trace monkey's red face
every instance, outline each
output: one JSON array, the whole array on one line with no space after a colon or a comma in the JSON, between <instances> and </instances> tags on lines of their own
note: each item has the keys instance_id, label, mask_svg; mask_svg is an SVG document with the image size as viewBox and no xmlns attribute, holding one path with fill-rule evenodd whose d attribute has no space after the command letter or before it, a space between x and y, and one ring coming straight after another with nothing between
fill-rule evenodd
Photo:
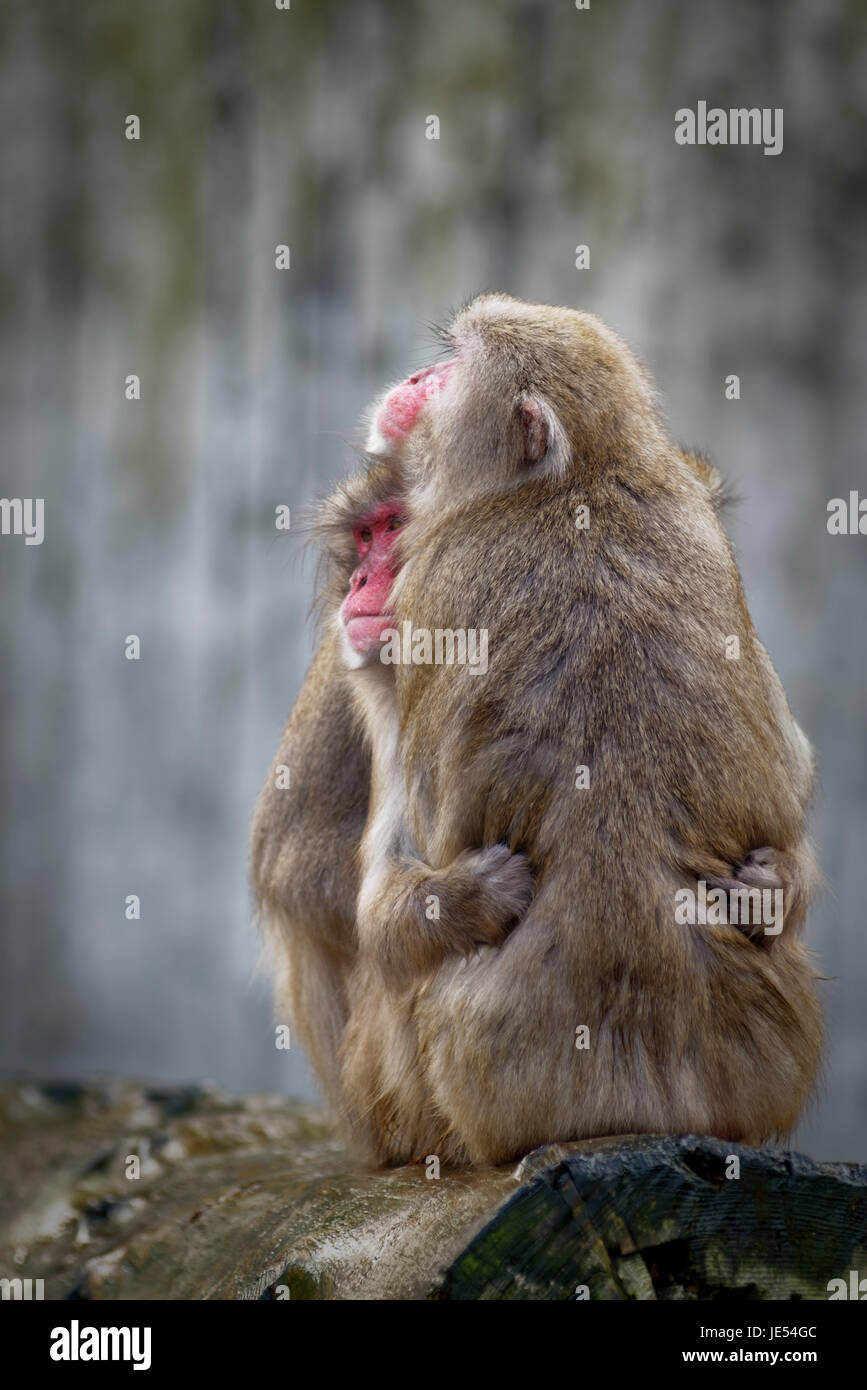
<instances>
[{"instance_id":1,"label":"monkey's red face","mask_svg":"<svg viewBox=\"0 0 867 1390\"><path fill-rule=\"evenodd\" d=\"M356 655L366 661L375 655L383 639L383 632L395 624L390 608L390 594L397 567L392 549L396 534L405 522L398 502L391 501L381 505L354 528L353 534L359 561L351 577L349 591L340 608L340 619L344 626L349 644Z\"/></svg>"},{"instance_id":2,"label":"monkey's red face","mask_svg":"<svg viewBox=\"0 0 867 1390\"><path fill-rule=\"evenodd\" d=\"M431 401L437 398L448 380L456 363L452 360L422 369L388 392L374 415L373 430L385 441L392 444L405 438L411 432L422 409Z\"/></svg>"}]
</instances>

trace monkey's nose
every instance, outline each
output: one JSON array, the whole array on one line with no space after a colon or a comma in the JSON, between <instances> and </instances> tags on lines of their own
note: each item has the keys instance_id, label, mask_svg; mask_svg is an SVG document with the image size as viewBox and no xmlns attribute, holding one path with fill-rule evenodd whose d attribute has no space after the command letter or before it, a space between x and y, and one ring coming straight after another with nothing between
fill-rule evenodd
<instances>
[{"instance_id":1,"label":"monkey's nose","mask_svg":"<svg viewBox=\"0 0 867 1390\"><path fill-rule=\"evenodd\" d=\"M376 417L375 424L381 435L387 439L403 438L411 431L422 408L435 398L446 383L454 366L453 360L420 369L389 392Z\"/></svg>"}]
</instances>

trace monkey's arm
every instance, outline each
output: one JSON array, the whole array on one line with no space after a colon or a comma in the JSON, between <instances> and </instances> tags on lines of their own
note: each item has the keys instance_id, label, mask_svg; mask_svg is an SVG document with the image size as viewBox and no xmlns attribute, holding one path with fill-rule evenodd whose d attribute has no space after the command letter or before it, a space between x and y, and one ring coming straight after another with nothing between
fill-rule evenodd
<instances>
[{"instance_id":1,"label":"monkey's arm","mask_svg":"<svg viewBox=\"0 0 867 1390\"><path fill-rule=\"evenodd\" d=\"M776 939L791 940L801 933L814 890L821 881L813 847L805 826L805 814L812 795L815 775L815 762L811 745L793 716L778 676L762 643L753 633L753 648L772 720L779 732L782 764L787 768L791 786L790 816L793 824L783 841L789 847L784 850L778 844L750 848L729 870L718 868L717 873L700 874L710 886L731 893L740 889L782 890L783 914L782 931L766 932L763 924L740 926L745 934L770 947Z\"/></svg>"},{"instance_id":2,"label":"monkey's arm","mask_svg":"<svg viewBox=\"0 0 867 1390\"><path fill-rule=\"evenodd\" d=\"M478 851L463 852L442 870L433 870L415 857L391 855L371 861L363 880L358 905L359 948L373 955L386 975L397 980L428 972L450 955L465 956L481 945L498 945L508 927L522 917L532 897L532 880L525 856L511 853L507 845L500 844Z\"/></svg>"},{"instance_id":3,"label":"monkey's arm","mask_svg":"<svg viewBox=\"0 0 867 1390\"><path fill-rule=\"evenodd\" d=\"M317 652L283 734L278 752L258 801L254 821L251 850L251 878L257 905L267 918L279 918L285 926L315 934L341 950L355 950L355 909L359 885L358 852L368 810L371 762L355 722L336 636L330 630Z\"/></svg>"}]
</instances>

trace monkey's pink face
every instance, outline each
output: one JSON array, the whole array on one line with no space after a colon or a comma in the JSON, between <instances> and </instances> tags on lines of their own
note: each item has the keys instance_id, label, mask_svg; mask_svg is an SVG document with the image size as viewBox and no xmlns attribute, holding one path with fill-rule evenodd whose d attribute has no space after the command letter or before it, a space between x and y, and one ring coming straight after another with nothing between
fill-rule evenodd
<instances>
[{"instance_id":1,"label":"monkey's pink face","mask_svg":"<svg viewBox=\"0 0 867 1390\"><path fill-rule=\"evenodd\" d=\"M377 409L373 421L373 437L379 436L387 446L403 439L411 432L422 409L439 396L449 378L456 363L452 360L419 370L390 391Z\"/></svg>"},{"instance_id":2,"label":"monkey's pink face","mask_svg":"<svg viewBox=\"0 0 867 1390\"><path fill-rule=\"evenodd\" d=\"M357 656L366 660L375 655L383 639L383 632L395 624L390 609L390 594L397 567L392 551L395 535L405 521L397 500L382 504L356 527L353 532L359 562L352 574L349 591L340 608L340 619L344 626L349 644Z\"/></svg>"}]
</instances>

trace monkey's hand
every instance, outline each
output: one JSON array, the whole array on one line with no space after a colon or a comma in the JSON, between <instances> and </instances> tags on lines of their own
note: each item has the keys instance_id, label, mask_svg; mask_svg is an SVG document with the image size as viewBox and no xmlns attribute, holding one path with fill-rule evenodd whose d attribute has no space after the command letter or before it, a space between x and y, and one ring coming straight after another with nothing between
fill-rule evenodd
<instances>
[{"instance_id":1,"label":"monkey's hand","mask_svg":"<svg viewBox=\"0 0 867 1390\"><path fill-rule=\"evenodd\" d=\"M454 887L458 888L467 870L471 876L465 890L466 896L462 907L459 899L457 907L471 927L474 941L496 946L508 930L520 920L532 900L534 885L526 855L511 852L506 844L498 844L479 851L468 851L458 857L447 871Z\"/></svg>"},{"instance_id":2,"label":"monkey's hand","mask_svg":"<svg viewBox=\"0 0 867 1390\"><path fill-rule=\"evenodd\" d=\"M766 846L749 851L734 869L732 877L707 875L706 880L709 888L720 888L729 895L731 902L738 901L739 910L736 921L729 915L729 921L751 939L770 942L781 933L783 926L801 918L805 909L803 872L795 855ZM748 896L755 888L762 894L761 902Z\"/></svg>"},{"instance_id":3,"label":"monkey's hand","mask_svg":"<svg viewBox=\"0 0 867 1390\"><path fill-rule=\"evenodd\" d=\"M387 976L399 979L430 972L449 956L464 956L481 946L496 946L525 912L533 896L533 880L526 857L500 844L478 851L465 851L442 870L433 870L421 861L404 859L391 864L385 873L377 876L374 884L366 880L359 899L359 939L361 947L375 954Z\"/></svg>"}]
</instances>

